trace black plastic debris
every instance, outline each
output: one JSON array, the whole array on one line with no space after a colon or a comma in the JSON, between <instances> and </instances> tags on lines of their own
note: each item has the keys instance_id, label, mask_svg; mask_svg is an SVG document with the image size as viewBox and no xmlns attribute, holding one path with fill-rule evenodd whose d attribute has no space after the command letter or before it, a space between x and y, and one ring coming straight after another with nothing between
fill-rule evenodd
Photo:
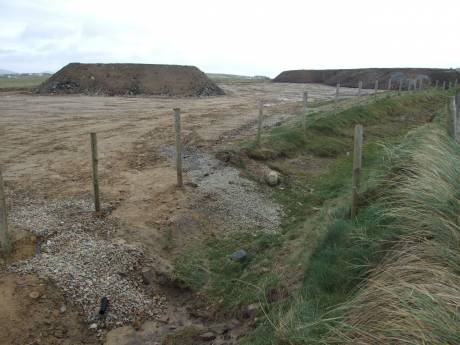
<instances>
[{"instance_id":1,"label":"black plastic debris","mask_svg":"<svg viewBox=\"0 0 460 345\"><path fill-rule=\"evenodd\" d=\"M105 295L101 300L99 314L102 315L106 314L107 311L109 306L109 300Z\"/></svg>"}]
</instances>

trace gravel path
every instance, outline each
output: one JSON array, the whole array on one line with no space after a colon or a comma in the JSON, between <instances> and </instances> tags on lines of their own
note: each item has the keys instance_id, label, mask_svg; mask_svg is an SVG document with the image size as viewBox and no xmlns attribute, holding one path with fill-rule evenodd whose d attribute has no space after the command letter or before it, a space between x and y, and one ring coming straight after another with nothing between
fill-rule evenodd
<instances>
[{"instance_id":1,"label":"gravel path","mask_svg":"<svg viewBox=\"0 0 460 345\"><path fill-rule=\"evenodd\" d=\"M283 212L281 207L262 192L259 186L254 182L240 176L239 170L223 163L210 154L192 149L187 149L183 158L183 168L190 181L197 185L196 192L189 200L189 207L202 212L213 219L214 223L229 231L263 231L269 233L276 233L279 229ZM164 147L161 151L162 155L168 158L171 162L175 162L175 147Z\"/></svg>"}]
</instances>

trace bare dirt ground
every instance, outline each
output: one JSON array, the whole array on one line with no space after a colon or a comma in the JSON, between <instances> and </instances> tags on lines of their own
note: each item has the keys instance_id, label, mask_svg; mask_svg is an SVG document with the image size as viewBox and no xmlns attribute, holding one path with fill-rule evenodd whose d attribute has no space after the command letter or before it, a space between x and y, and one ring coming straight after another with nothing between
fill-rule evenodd
<instances>
[{"instance_id":1,"label":"bare dirt ground","mask_svg":"<svg viewBox=\"0 0 460 345\"><path fill-rule=\"evenodd\" d=\"M0 269L0 344L59 344L63 334L72 344L105 342L106 330L117 326L159 321L163 326L148 324L150 344L159 343L164 334L192 323L183 304L184 298L158 286L159 274L149 279L149 270L164 272L170 268L170 259L179 255L187 242L200 240L204 234L211 232L224 236L227 231L241 227L238 217L248 217L242 210L249 205L259 208L276 220L282 216L282 211L256 186L238 176L237 172L217 162L213 155L217 149L230 145L233 141L254 136L259 100L264 99L267 124L290 120L301 108L302 92L308 91L311 102L332 99L336 88L315 84L232 83L219 85L226 92L225 96L202 98L53 96L42 96L14 93L0 93L0 162L7 188L11 231L16 244L14 254ZM186 176L184 189L176 189L176 173L169 153L174 142L172 110L181 107ZM90 132L98 132L100 186L104 212L95 216L91 209ZM146 344L142 334L129 327L116 340L110 332L106 344L126 344L135 336L139 344ZM110 296L112 312L107 319L101 320L93 315L103 295ZM226 209L233 208L234 223L221 221ZM341 88L342 97L356 96L356 89ZM267 228L262 219L251 224L251 228ZM55 328L43 323L41 313L45 313ZM66 306L65 318L58 315L62 305ZM238 200L245 195L247 204L238 206ZM92 263L85 263L79 245ZM29 295L35 288L39 289L39 297ZM237 336L225 334L227 343ZM132 298L131 305L120 300ZM127 261L127 254L135 258Z\"/></svg>"}]
</instances>

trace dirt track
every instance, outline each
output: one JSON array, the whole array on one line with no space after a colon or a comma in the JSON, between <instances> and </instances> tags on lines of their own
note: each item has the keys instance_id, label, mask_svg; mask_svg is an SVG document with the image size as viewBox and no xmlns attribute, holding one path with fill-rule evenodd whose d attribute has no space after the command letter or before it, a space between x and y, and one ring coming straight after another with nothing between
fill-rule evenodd
<instances>
[{"instance_id":1,"label":"dirt track","mask_svg":"<svg viewBox=\"0 0 460 345\"><path fill-rule=\"evenodd\" d=\"M123 225L111 227L110 238L120 238L129 243L140 244L145 250L148 259L162 253L165 239L173 227L177 249L185 242L199 239L205 229L200 228L190 217L190 196L196 193L195 187L186 186L185 190L179 190L175 187L176 179L174 167L160 152L174 143L172 107L181 107L183 115L182 127L185 147L212 153L219 147L228 145L234 140L254 135L258 100L264 99L268 121L287 120L301 109L302 92L307 90L311 101L330 99L335 95L335 88L314 84L285 84L255 83L251 84L229 84L219 85L227 92L225 96L194 99L68 96L41 96L9 93L0 94L0 163L8 189L12 216L25 198L44 203L48 200L62 200L73 199L90 200L90 159L89 132L98 132L100 168L100 187L105 208L112 210L107 219ZM38 232L19 223L10 225L16 239L27 236L27 231ZM342 88L343 97L355 95L357 90ZM18 330L27 319L18 316ZM32 221L36 215L31 214Z\"/></svg>"}]
</instances>

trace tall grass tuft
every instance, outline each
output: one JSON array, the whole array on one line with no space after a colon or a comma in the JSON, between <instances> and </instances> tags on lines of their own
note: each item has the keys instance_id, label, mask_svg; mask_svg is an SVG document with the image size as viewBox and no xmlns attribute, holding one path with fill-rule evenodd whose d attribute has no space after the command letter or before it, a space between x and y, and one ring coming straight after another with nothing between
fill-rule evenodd
<instances>
[{"instance_id":1,"label":"tall grass tuft","mask_svg":"<svg viewBox=\"0 0 460 345\"><path fill-rule=\"evenodd\" d=\"M330 344L460 344L460 146L439 129L430 126L417 130L408 141L409 144L399 148L390 155L397 172L392 180L393 186L384 198L381 216L386 219L387 227L397 228L401 235L397 242L391 244L390 249L381 263L369 272L369 276L356 295L339 308L343 317L328 323L330 330L324 342Z\"/></svg>"}]
</instances>

